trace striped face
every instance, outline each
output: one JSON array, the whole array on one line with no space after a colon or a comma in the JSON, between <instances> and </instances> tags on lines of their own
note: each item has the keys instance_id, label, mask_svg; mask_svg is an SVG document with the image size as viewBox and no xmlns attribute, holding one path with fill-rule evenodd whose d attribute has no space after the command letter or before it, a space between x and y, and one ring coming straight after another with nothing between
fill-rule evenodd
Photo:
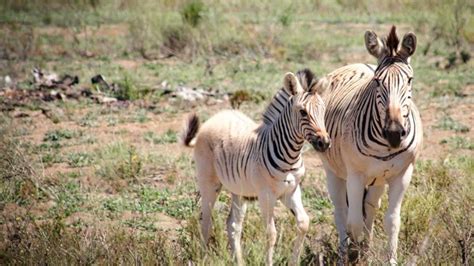
<instances>
[{"instance_id":1,"label":"striped face","mask_svg":"<svg viewBox=\"0 0 474 266\"><path fill-rule=\"evenodd\" d=\"M379 115L382 134L392 148L398 148L409 130L407 121L410 114L411 107L413 70L409 64L411 57L416 49L416 36L412 33L407 33L400 42L396 33L396 28L393 26L388 36L382 40L372 31L365 32L365 41L368 52L378 59L378 64L373 81L377 87L377 110Z\"/></svg>"},{"instance_id":2,"label":"striped face","mask_svg":"<svg viewBox=\"0 0 474 266\"><path fill-rule=\"evenodd\" d=\"M319 152L323 152L330 147L330 141L329 134L327 133L324 121L325 105L321 97L316 93L307 93L307 92L293 98L295 109L294 107L294 112L299 125L297 128L301 129L300 134L302 134L307 141Z\"/></svg>"},{"instance_id":3,"label":"striped face","mask_svg":"<svg viewBox=\"0 0 474 266\"><path fill-rule=\"evenodd\" d=\"M284 88L292 95L288 103L292 107L287 109L292 113L288 116L291 117L293 123L293 127L296 131L295 133L311 143L317 151L323 152L330 147L330 141L329 134L327 133L324 121L325 105L322 99L315 83L310 83L311 87L305 84L306 91L301 85L297 78L290 72L285 78Z\"/></svg>"},{"instance_id":4,"label":"striped face","mask_svg":"<svg viewBox=\"0 0 474 266\"><path fill-rule=\"evenodd\" d=\"M388 65L387 67L379 69L380 71L376 73L374 80L377 86L377 109L381 119L382 131L383 136L387 139L390 145L394 148L398 147L408 131L407 124L409 113L411 109L412 88L413 72L410 66L402 62L398 62Z\"/></svg>"}]
</instances>

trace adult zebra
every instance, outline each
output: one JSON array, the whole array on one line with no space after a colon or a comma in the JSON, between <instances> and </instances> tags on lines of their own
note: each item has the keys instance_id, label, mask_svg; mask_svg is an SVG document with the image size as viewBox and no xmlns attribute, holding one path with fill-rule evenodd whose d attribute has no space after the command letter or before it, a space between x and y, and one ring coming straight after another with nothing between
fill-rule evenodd
<instances>
[{"instance_id":1,"label":"adult zebra","mask_svg":"<svg viewBox=\"0 0 474 266\"><path fill-rule=\"evenodd\" d=\"M412 33L405 34L400 45L394 25L387 38L382 40L372 31L365 32L365 45L370 54L378 58L378 65L356 64L346 66L333 71L321 80L321 84L326 84L327 92L324 100L326 104L325 120L332 143L332 147L321 155L326 174L329 193L335 209L334 215L340 242L339 247L340 259L346 261L348 238L358 243L364 239L364 232L370 242L375 212L380 206L380 199L386 184L388 184L389 205L384 220L384 227L389 237L389 256L388 260L392 263L396 262L396 254L400 224L400 212L403 196L411 179L415 159L420 150L423 133L418 110L412 100L412 89L413 71L410 65L410 58L416 50L416 36Z\"/></svg>"},{"instance_id":2,"label":"adult zebra","mask_svg":"<svg viewBox=\"0 0 474 266\"><path fill-rule=\"evenodd\" d=\"M325 151L329 146L329 139L324 124L324 104L319 94L313 74L308 69L297 73L298 79L292 72L285 75L283 87L274 97L264 114L264 121L260 126L239 111L223 111L212 117L199 128L199 122L196 115L191 116L183 133L182 140L186 146L195 146L194 155L197 172L197 181L201 197L201 229L204 245L208 242L212 223L211 212L222 185L232 193L231 211L226 224L231 247L238 264L243 264L240 244L242 225L246 210L245 198L258 198L267 231L266 263L271 266L276 234L273 210L278 199L295 214L299 234L295 242L291 262L292 266L297 263L299 255L310 222L301 202L300 179L305 171L302 156L304 140L309 141L318 151Z\"/></svg>"}]
</instances>

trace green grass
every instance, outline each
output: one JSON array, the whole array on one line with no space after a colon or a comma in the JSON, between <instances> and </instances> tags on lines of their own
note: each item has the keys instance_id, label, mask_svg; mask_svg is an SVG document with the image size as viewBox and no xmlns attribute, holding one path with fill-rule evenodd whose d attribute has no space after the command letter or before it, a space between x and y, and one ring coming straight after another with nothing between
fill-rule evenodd
<instances>
[{"instance_id":1,"label":"green grass","mask_svg":"<svg viewBox=\"0 0 474 266\"><path fill-rule=\"evenodd\" d=\"M71 139L77 136L76 132L71 131L66 129L62 130L56 130L48 131L45 135L43 139L43 141L48 142L58 142L58 141Z\"/></svg>"},{"instance_id":2,"label":"green grass","mask_svg":"<svg viewBox=\"0 0 474 266\"><path fill-rule=\"evenodd\" d=\"M130 181L134 180L139 176L142 169L143 158L142 157L135 147L121 142L117 142L108 145L103 149L98 150L96 155L97 159L97 163L95 166L97 175L111 180L122 179Z\"/></svg>"},{"instance_id":3,"label":"green grass","mask_svg":"<svg viewBox=\"0 0 474 266\"><path fill-rule=\"evenodd\" d=\"M87 166L93 163L94 160L91 154L84 152L74 152L76 153L72 153L68 154L67 159L67 163L72 167L82 167Z\"/></svg>"},{"instance_id":4,"label":"green grass","mask_svg":"<svg viewBox=\"0 0 474 266\"><path fill-rule=\"evenodd\" d=\"M163 144L176 143L178 139L176 131L170 129L161 135L156 135L156 133L150 131L145 133L144 137L145 141L150 142L154 144Z\"/></svg>"},{"instance_id":5,"label":"green grass","mask_svg":"<svg viewBox=\"0 0 474 266\"><path fill-rule=\"evenodd\" d=\"M57 187L53 190L53 194L55 198L56 205L49 210L51 215L58 216L63 218L67 217L76 212L80 211L82 206L86 200L83 190L82 192L80 186L77 182L69 182Z\"/></svg>"},{"instance_id":6,"label":"green grass","mask_svg":"<svg viewBox=\"0 0 474 266\"><path fill-rule=\"evenodd\" d=\"M441 140L438 149L443 151L433 160L420 159L402 207L402 227L400 235L399 264L405 264L416 259L417 264L460 264L463 256L472 256L472 222L471 213L474 170L472 156L473 146L468 122L458 114L458 107L470 106L472 99L470 88L474 82L472 59L463 64L458 61L458 51L472 56L473 31L472 4L466 0L404 2L382 1L374 5L368 1L217 1L213 0L183 1L80 0L18 1L7 0L0 3L0 35L9 37L0 39L0 61L7 62L0 69L0 76L10 75L21 89L32 90L30 69L37 67L60 74L78 75L81 83L74 89L91 88L90 77L100 74L120 89L104 93L128 102L123 105L96 105L92 99L58 101L47 104L35 101L15 106L16 110L28 112L29 118L10 118L8 110L0 116L0 223L9 229L0 232L0 260L6 264L94 264L223 265L232 264L225 229L229 199L228 193L221 192L213 217L215 226L207 252L200 246L199 219L200 206L191 151L176 147L178 126L152 131L154 123L173 123L189 112L196 111L203 117L209 117L222 107L230 108L230 102L213 106L168 99L162 92L162 83L169 90L181 86L231 93L236 107L257 120L271 97L281 85L284 72L310 67L319 77L339 66L354 62L375 63L365 50L362 37L366 29L374 29L382 38L392 24L397 24L399 34L414 30L418 38L417 51L411 62L415 72L414 98L423 116L427 112L444 112L432 126L431 131L451 131L454 135ZM337 257L337 235L332 215L333 210L325 189L325 182L320 170L309 168L303 186L303 203L311 218L311 225L301 257L302 265L318 265L320 257L326 264L334 264ZM244 225L243 244L244 257L248 265L264 264L265 231L257 203L251 203ZM277 215L278 236L274 260L277 265L287 264L296 230L293 216L279 204ZM382 253L386 240L380 211L377 216L373 249L369 255L369 264L384 264ZM40 107L51 107L53 117L40 125L35 121L42 118ZM48 126L50 122L56 124L42 136L36 137L37 126ZM129 124L146 130L138 136L128 128ZM454 64L446 69L441 66L446 62ZM9 102L7 98L0 96L0 103ZM385 195L382 210L387 206Z\"/></svg>"},{"instance_id":7,"label":"green grass","mask_svg":"<svg viewBox=\"0 0 474 266\"><path fill-rule=\"evenodd\" d=\"M466 133L470 131L470 127L459 122L455 120L451 117L448 115L444 115L439 121L435 128L446 130L451 130L455 132L462 133Z\"/></svg>"},{"instance_id":8,"label":"green grass","mask_svg":"<svg viewBox=\"0 0 474 266\"><path fill-rule=\"evenodd\" d=\"M449 146L452 150L461 149L474 150L474 143L471 139L460 136L454 136L444 139L441 140L440 144L444 145L445 144Z\"/></svg>"}]
</instances>

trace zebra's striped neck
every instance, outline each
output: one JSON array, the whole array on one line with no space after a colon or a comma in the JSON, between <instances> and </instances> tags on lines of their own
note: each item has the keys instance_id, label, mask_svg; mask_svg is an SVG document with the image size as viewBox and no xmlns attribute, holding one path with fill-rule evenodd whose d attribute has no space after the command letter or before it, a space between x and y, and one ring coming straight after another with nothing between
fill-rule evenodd
<instances>
[{"instance_id":1,"label":"zebra's striped neck","mask_svg":"<svg viewBox=\"0 0 474 266\"><path fill-rule=\"evenodd\" d=\"M301 153L304 143L304 137L297 129L294 121L297 119L291 112L291 106L288 104L282 111L280 116L271 124L268 124L262 128L259 146L259 152L263 155L264 163L269 172L273 173L276 171L283 173L298 170L303 165L301 157Z\"/></svg>"}]
</instances>

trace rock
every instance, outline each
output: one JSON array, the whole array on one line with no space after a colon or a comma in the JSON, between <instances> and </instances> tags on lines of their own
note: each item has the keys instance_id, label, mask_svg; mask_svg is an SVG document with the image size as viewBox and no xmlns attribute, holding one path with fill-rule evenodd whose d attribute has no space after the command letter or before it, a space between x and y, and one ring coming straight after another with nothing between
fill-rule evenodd
<instances>
[{"instance_id":1,"label":"rock","mask_svg":"<svg viewBox=\"0 0 474 266\"><path fill-rule=\"evenodd\" d=\"M113 103L118 101L117 98L110 97L104 96L99 96L98 98L98 102L102 104L104 104Z\"/></svg>"},{"instance_id":2,"label":"rock","mask_svg":"<svg viewBox=\"0 0 474 266\"><path fill-rule=\"evenodd\" d=\"M49 87L54 85L54 81L56 81L56 83L59 79L57 74L56 73L44 74L40 69L36 68L35 67L32 71L33 76L34 80L34 83L39 86L45 86Z\"/></svg>"},{"instance_id":3,"label":"rock","mask_svg":"<svg viewBox=\"0 0 474 266\"><path fill-rule=\"evenodd\" d=\"M100 74L98 74L91 78L91 83L94 85L96 85L96 87L99 92L104 91L110 90L110 86L103 76Z\"/></svg>"},{"instance_id":4,"label":"rock","mask_svg":"<svg viewBox=\"0 0 474 266\"><path fill-rule=\"evenodd\" d=\"M11 80L10 75L9 77L8 75L4 77L4 81L5 85L6 86L8 87L12 85L13 83L12 78Z\"/></svg>"},{"instance_id":5,"label":"rock","mask_svg":"<svg viewBox=\"0 0 474 266\"><path fill-rule=\"evenodd\" d=\"M193 102L196 101L200 100L204 100L205 97L204 94L199 91L194 90L196 89L192 89L185 87L178 87L175 92L174 95L176 97L180 98L184 100Z\"/></svg>"}]
</instances>

